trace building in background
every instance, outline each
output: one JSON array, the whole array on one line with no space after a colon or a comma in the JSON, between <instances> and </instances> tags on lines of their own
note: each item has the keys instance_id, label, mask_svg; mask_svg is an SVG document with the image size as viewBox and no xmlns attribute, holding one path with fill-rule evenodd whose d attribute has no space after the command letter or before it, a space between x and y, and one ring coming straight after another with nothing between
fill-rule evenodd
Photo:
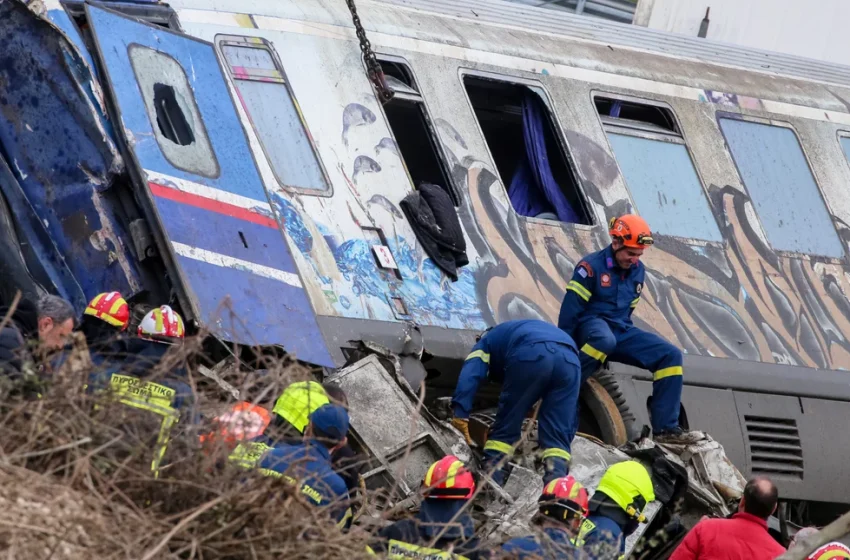
<instances>
[{"instance_id":1,"label":"building in background","mask_svg":"<svg viewBox=\"0 0 850 560\"><path fill-rule=\"evenodd\" d=\"M758 49L824 61L850 65L850 34L843 32L843 28L850 19L850 1L846 0L735 0L510 0L520 4L585 15L695 37L703 37L717 41Z\"/></svg>"}]
</instances>

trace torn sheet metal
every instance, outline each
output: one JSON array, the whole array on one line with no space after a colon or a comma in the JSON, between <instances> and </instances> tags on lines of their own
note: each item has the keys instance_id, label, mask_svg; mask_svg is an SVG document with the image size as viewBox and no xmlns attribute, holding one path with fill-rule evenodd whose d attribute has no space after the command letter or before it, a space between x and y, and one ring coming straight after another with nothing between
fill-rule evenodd
<instances>
[{"instance_id":1,"label":"torn sheet metal","mask_svg":"<svg viewBox=\"0 0 850 560\"><path fill-rule=\"evenodd\" d=\"M28 267L38 283L66 297L82 310L89 298L107 288L130 294L138 290L143 284L127 242L129 235L120 225L121 205L110 191L115 175L122 170L122 160L103 126L102 116L86 93L79 70L85 66L77 51L54 26L17 1L0 3L0 34L4 39L0 60L0 150L14 179L0 185L16 220L25 249L24 256Z\"/></svg>"},{"instance_id":2,"label":"torn sheet metal","mask_svg":"<svg viewBox=\"0 0 850 560\"><path fill-rule=\"evenodd\" d=\"M689 477L689 486L688 493L711 512L725 517L734 511L729 504L737 502L742 495L747 481L727 457L723 446L704 432L691 432L695 443L680 445L658 445L671 460L685 467Z\"/></svg>"},{"instance_id":3,"label":"torn sheet metal","mask_svg":"<svg viewBox=\"0 0 850 560\"><path fill-rule=\"evenodd\" d=\"M401 497L409 497L418 490L429 466L444 456L457 451L462 452L463 445L446 437L446 433L432 420L424 407L416 401L406 384L382 366L378 356L372 355L336 372L326 380L338 384L346 393L348 399L351 429L355 437L376 460L378 466L363 475L368 487L384 486L397 488Z\"/></svg>"}]
</instances>

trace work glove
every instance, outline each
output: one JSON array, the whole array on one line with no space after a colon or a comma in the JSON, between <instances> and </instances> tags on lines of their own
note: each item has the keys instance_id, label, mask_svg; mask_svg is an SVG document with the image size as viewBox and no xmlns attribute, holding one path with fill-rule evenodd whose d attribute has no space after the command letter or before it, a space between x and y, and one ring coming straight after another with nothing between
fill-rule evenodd
<instances>
[{"instance_id":1,"label":"work glove","mask_svg":"<svg viewBox=\"0 0 850 560\"><path fill-rule=\"evenodd\" d=\"M469 430L469 420L464 418L460 418L454 417L451 421L452 426L461 432L465 439L468 445L473 446L474 442L471 437Z\"/></svg>"}]
</instances>

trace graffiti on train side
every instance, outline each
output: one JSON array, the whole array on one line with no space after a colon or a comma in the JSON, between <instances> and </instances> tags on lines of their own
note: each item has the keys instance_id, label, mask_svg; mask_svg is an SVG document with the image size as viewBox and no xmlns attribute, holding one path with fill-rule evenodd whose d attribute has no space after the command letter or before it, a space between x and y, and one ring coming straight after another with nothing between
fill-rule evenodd
<instances>
[{"instance_id":1,"label":"graffiti on train side","mask_svg":"<svg viewBox=\"0 0 850 560\"><path fill-rule=\"evenodd\" d=\"M398 226L404 218L398 206L382 194L362 195L358 183L368 175L382 173L381 153L398 156L395 143L387 137L376 138L369 154L352 145L346 174L348 209L355 224L363 227L351 209L353 204L374 223L374 212L384 212L395 225L384 236L398 264L401 279L376 265L368 237L344 237L338 224L321 224L308 215L297 200L277 197L275 204L297 251L302 274L318 313L384 321L412 320L420 324L473 330L517 317L556 321L565 286L578 259L609 242L604 226L585 228L543 223L519 217L510 207L498 177L469 151L462 135L446 121L437 118L436 125L446 143L455 188L463 195L457 211L468 237L469 265L461 269L458 282L450 283L425 254L407 227ZM748 197L735 187L710 187L714 209L719 209L725 243L700 246L662 235L647 256L647 288L634 319L640 325L678 342L687 353L820 367L850 368L850 275L829 260L791 258L776 254L761 238ZM568 140L583 177L582 185L595 214L601 218L630 211L630 202L613 196L620 170L605 148L577 132L567 131ZM376 122L374 113L359 104L350 104L343 112L343 140L348 146L353 128L368 128ZM403 299L409 315L401 315L391 301L395 297ZM850 228L844 226L838 231L845 243L850 241Z\"/></svg>"}]
</instances>

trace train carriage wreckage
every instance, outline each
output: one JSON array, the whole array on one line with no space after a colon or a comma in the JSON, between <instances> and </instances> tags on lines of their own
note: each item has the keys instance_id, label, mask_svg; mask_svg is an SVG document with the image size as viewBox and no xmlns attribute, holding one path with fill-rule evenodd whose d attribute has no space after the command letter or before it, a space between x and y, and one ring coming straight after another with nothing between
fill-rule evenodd
<instances>
[{"instance_id":1,"label":"train carriage wreckage","mask_svg":"<svg viewBox=\"0 0 850 560\"><path fill-rule=\"evenodd\" d=\"M434 418L476 336L491 325L519 317L555 321L566 283L580 257L607 244L606 218L634 209L652 224L657 242L645 259L648 280L634 320L680 345L686 353L681 424L711 434L696 449L663 451L688 467L690 496L705 507L722 513L744 473L773 476L795 523L824 523L850 504L850 474L843 467L850 434L836 419L850 415L850 318L848 246L850 239L850 69L489 0L364 0L356 4L342 0L119 2L1 0L0 5L0 251L0 297L56 292L82 310L89 298L105 290L120 290L139 313L166 300L179 309L192 329L211 333L210 352L224 360L234 346L288 353L359 391L377 391L395 405L376 411L368 399L352 399L354 430L377 463L367 476L376 486L391 483L409 498L425 463L460 443ZM576 464L591 480L603 464L626 456L609 446L624 446L648 422L649 374L616 364L601 371L583 392L580 431L594 437L577 442ZM375 415L390 413L416 417L411 440L386 432ZM488 387L479 393L479 429L484 430L497 393ZM488 523L499 527L517 515L526 497L508 492L503 501L516 507Z\"/></svg>"}]
</instances>

